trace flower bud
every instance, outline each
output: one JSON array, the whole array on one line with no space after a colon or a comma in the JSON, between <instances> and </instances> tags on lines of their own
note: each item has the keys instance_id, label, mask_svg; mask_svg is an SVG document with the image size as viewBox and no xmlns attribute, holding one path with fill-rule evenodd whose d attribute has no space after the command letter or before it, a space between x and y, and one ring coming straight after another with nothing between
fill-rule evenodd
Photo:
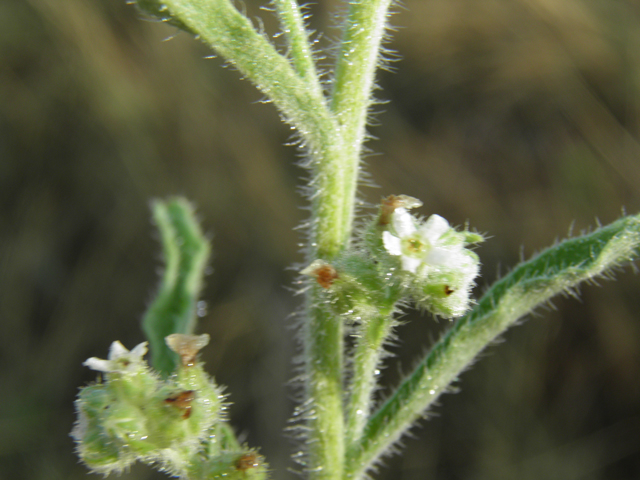
<instances>
[{"instance_id":1,"label":"flower bud","mask_svg":"<svg viewBox=\"0 0 640 480\"><path fill-rule=\"evenodd\" d=\"M332 286L334 281L338 278L338 272L334 266L321 260L317 259L312 262L309 266L300 271L301 274L314 277L319 285L323 288L328 289Z\"/></svg>"},{"instance_id":2,"label":"flower bud","mask_svg":"<svg viewBox=\"0 0 640 480\"><path fill-rule=\"evenodd\" d=\"M434 314L447 318L457 317L462 315L468 310L470 302L470 291L474 284L474 280L478 273L479 269L478 263L471 260L466 266L460 266L456 269L431 274L419 281L413 282L410 288L411 294L417 305L424 308Z\"/></svg>"},{"instance_id":3,"label":"flower bud","mask_svg":"<svg viewBox=\"0 0 640 480\"><path fill-rule=\"evenodd\" d=\"M264 458L255 451L246 449L245 451L236 451L224 452L204 463L197 466L194 470L189 472L189 478L201 480L225 479L226 480L248 480L254 478L265 478L266 466Z\"/></svg>"},{"instance_id":4,"label":"flower bud","mask_svg":"<svg viewBox=\"0 0 640 480\"><path fill-rule=\"evenodd\" d=\"M103 424L105 413L113 404L114 398L104 384L94 384L82 389L76 403L76 408L78 412L78 419L71 433L77 444L77 451L82 460L94 471L106 475L112 472L121 472L132 464L136 457L127 451L122 451L117 443L108 434L105 430Z\"/></svg>"}]
</instances>

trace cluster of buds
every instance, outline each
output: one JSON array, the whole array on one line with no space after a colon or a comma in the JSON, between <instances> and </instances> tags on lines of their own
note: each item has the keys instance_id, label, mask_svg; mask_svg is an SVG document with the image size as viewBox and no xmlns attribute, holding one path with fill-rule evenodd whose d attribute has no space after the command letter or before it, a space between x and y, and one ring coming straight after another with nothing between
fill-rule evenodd
<instances>
[{"instance_id":1,"label":"cluster of buds","mask_svg":"<svg viewBox=\"0 0 640 480\"><path fill-rule=\"evenodd\" d=\"M460 316L468 310L470 303L470 291L479 272L479 258L468 246L483 241L483 236L465 229L460 231L450 226L446 219L435 214L424 220L411 214L409 210L423 205L418 199L402 195L392 195L383 200L378 215L365 230L357 251L349 251L330 264L317 260L303 270L303 274L313 276L322 287L331 291L338 297L347 295L350 299L361 297L369 300L381 296L385 299L396 296L396 300L409 297L419 306L437 315L447 318ZM348 308L357 310L358 306L350 302ZM367 290L359 295L355 293L359 288ZM371 272L375 272L376 279L372 280Z\"/></svg>"},{"instance_id":2,"label":"cluster of buds","mask_svg":"<svg viewBox=\"0 0 640 480\"><path fill-rule=\"evenodd\" d=\"M227 450L219 426L223 424L224 396L196 359L199 350L209 342L209 335L188 335L174 334L166 338L167 345L181 357L181 364L173 375L164 381L149 367L143 358L147 351L147 342L141 343L130 351L117 341L111 345L108 359L89 358L84 365L103 374L103 379L82 389L76 402L78 420L72 432L80 458L93 471L104 474L121 472L137 460L157 466L171 474L185 478L200 478L193 473L210 470L205 478L247 478L248 460L243 460L250 452L255 460L251 467L259 467L259 456L247 450L235 448L231 451Z\"/></svg>"}]
</instances>

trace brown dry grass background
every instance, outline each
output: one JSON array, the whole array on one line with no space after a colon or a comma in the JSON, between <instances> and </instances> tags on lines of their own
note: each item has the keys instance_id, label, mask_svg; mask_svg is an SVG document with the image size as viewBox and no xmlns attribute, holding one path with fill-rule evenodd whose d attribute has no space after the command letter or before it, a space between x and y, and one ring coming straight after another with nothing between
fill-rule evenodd
<instances>
[{"instance_id":1,"label":"brown dry grass background","mask_svg":"<svg viewBox=\"0 0 640 480\"><path fill-rule=\"evenodd\" d=\"M104 356L115 338L130 347L143 340L138 323L157 281L159 247L149 220L148 199L182 193L197 203L206 230L213 233L215 255L204 295L209 307L200 327L214 339L203 356L220 383L230 386L233 425L253 445L260 445L282 479L290 477L288 455L294 446L281 433L291 412L290 360L295 351L288 316L299 305L286 288L295 276L285 268L301 260L295 228L305 216L295 188L301 181L294 148L283 146L291 137L272 106L259 104L260 95L219 59L204 59L209 51L188 36L155 22L141 21L134 8L116 0L2 0L0 10L0 479L75 479L89 476L71 452L72 403L78 387L95 377L80 363L89 356ZM619 217L622 206L632 213L640 211L640 8L635 1L589 0L406 0L391 23L399 27L391 46L402 54L395 73L381 73L378 97L391 102L378 108L371 155L366 166L380 188L362 188L362 198L372 203L388 193L404 193L424 199L423 213L438 212L457 225L466 222L492 236L479 250L484 269L476 294L518 261L566 235ZM461 394L444 396L434 418L415 431L417 439L407 439L404 456L389 460L378 478L405 480L640 479L640 279L627 269L616 281L582 288L582 301L562 298L505 337L507 341L492 349L460 380ZM392 385L447 323L410 314L400 331L399 362L387 367L383 378ZM327 46L339 32L330 26L333 3L322 1L312 7L314 28L329 32L321 40ZM244 0L250 14L263 16L267 32L275 33L274 20L253 0ZM124 479L162 478L144 467L135 467Z\"/></svg>"}]
</instances>

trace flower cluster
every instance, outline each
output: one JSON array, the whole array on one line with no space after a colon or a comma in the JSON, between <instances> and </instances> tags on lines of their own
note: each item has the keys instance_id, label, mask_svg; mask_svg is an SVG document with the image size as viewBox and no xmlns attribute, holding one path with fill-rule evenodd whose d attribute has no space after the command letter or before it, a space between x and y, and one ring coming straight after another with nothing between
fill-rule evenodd
<instances>
[{"instance_id":1,"label":"flower cluster","mask_svg":"<svg viewBox=\"0 0 640 480\"><path fill-rule=\"evenodd\" d=\"M107 474L124 470L137 460L152 464L159 464L167 471L176 475L184 475L190 467L193 457L197 456L202 444L210 437L212 428L220 421L223 408L223 397L220 390L211 380L199 364L193 362L196 352L191 349L190 364L182 367L166 381L161 380L148 366L143 358L147 350L147 342L141 343L129 351L117 340L111 345L107 360L93 357L85 361L84 365L105 375L103 381L88 386L82 389L76 402L78 420L72 432L81 459L95 472ZM208 340L208 335L202 337L182 335L179 344L204 345Z\"/></svg>"},{"instance_id":2,"label":"flower cluster","mask_svg":"<svg viewBox=\"0 0 640 480\"><path fill-rule=\"evenodd\" d=\"M451 230L448 223L443 217L434 214L424 223L417 225L413 216L404 208L397 208L392 215L392 229L383 232L383 243L389 254L401 257L402 269L416 274L419 268L422 273L425 269L445 267L456 267L464 263L466 259L462 253L463 247L459 242L447 242L445 234Z\"/></svg>"},{"instance_id":3,"label":"flower cluster","mask_svg":"<svg viewBox=\"0 0 640 480\"><path fill-rule=\"evenodd\" d=\"M409 297L419 306L437 315L447 318L460 316L468 310L470 303L470 291L479 272L479 258L468 246L483 241L482 235L465 230L459 231L451 227L447 220L435 214L424 220L412 215L409 210L423 205L419 200L405 195L391 195L383 200L378 214L362 232L361 247L346 250L330 264L317 259L300 273L310 276L333 297L331 301L335 308L349 312L358 320L367 316L367 311L378 311Z\"/></svg>"},{"instance_id":4,"label":"flower cluster","mask_svg":"<svg viewBox=\"0 0 640 480\"><path fill-rule=\"evenodd\" d=\"M468 309L470 301L470 291L479 272L479 260L477 255L466 246L482 241L481 235L467 231L458 231L451 227L446 219L436 214L432 215L425 221L420 220L403 207L395 208L391 215L389 224L382 233L382 242L387 253L399 260L401 269L406 275L408 288L411 296L420 305L436 314L446 317L460 316Z\"/></svg>"}]
</instances>

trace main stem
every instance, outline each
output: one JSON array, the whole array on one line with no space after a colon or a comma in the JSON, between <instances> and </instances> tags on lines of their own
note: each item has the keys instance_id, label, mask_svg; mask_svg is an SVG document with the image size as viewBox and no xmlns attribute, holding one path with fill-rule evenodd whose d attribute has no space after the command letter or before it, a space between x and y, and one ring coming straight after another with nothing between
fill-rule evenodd
<instances>
[{"instance_id":1,"label":"main stem","mask_svg":"<svg viewBox=\"0 0 640 480\"><path fill-rule=\"evenodd\" d=\"M344 454L343 390L343 342L344 337L342 321L334 316L324 303L323 294L319 285L314 284L307 291L305 305L306 314L303 330L303 352L305 365L306 387L305 397L309 402L309 432L307 436L309 458L306 467L311 479L336 480L342 477ZM328 148L311 152L316 168L313 188L316 194L312 199L312 220L307 255L308 262L320 258L330 261L349 243L351 231L345 227L351 224L344 218L346 213L352 210L354 199L344 196L345 183L357 182L357 175L345 175L340 152L341 137L337 135L327 142Z\"/></svg>"},{"instance_id":2,"label":"main stem","mask_svg":"<svg viewBox=\"0 0 640 480\"><path fill-rule=\"evenodd\" d=\"M330 262L349 245L353 224L362 145L366 136L365 128L381 43L384 33L390 0L352 0L345 24L340 52L336 63L331 102L331 111L336 122L335 127L316 150L311 144L310 155L313 163L312 216L307 260L323 259ZM306 306L307 316L304 331L304 354L307 379L307 398L310 402L309 456L307 469L310 479L337 480L342 479L345 468L345 424L343 408L344 336L342 320L331 313L317 284L307 290Z\"/></svg>"},{"instance_id":3,"label":"main stem","mask_svg":"<svg viewBox=\"0 0 640 480\"><path fill-rule=\"evenodd\" d=\"M152 0L148 3L150 13L162 16L168 8L171 20L197 34L257 85L260 90L275 104L299 133L310 160L311 180L308 190L311 201L311 217L306 260L322 259L330 262L350 244L362 145L366 135L365 126L390 0L350 0L340 52L337 59L330 101L326 99L316 72L302 14L295 0L273 0L291 49L289 58L279 53L276 49L229 0L167 0L161 3ZM307 469L311 479L340 480L344 470L343 355L344 339L342 320L333 315L324 303L324 296L319 286L313 285L307 290L305 318L302 332L306 380L305 387L306 403L310 406L307 439L309 455Z\"/></svg>"}]
</instances>

